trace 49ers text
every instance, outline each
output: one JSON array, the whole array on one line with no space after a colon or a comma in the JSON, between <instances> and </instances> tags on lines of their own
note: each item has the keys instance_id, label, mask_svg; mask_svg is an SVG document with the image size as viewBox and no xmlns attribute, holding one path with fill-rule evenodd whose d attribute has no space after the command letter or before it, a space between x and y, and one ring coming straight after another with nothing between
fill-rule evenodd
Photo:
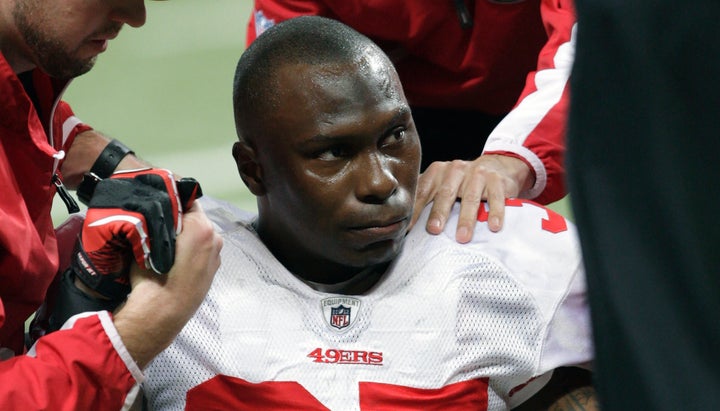
<instances>
[{"instance_id":1,"label":"49ers text","mask_svg":"<svg viewBox=\"0 0 720 411\"><path fill-rule=\"evenodd\" d=\"M314 359L313 362L320 363L343 364L354 364L377 365L382 365L383 359L383 352L375 352L348 350L328 349L316 348L306 356Z\"/></svg>"}]
</instances>

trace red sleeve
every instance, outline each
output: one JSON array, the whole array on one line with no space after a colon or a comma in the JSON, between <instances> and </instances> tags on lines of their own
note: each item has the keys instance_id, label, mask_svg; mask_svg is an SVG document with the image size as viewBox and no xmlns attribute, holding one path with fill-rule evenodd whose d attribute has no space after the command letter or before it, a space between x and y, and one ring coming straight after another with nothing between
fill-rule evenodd
<instances>
[{"instance_id":1,"label":"red sleeve","mask_svg":"<svg viewBox=\"0 0 720 411\"><path fill-rule=\"evenodd\" d=\"M564 174L565 133L569 101L569 78L574 56L574 29L576 22L574 6L571 0L543 0L541 4L541 13L548 37L548 41L539 54L537 70L529 74L526 80L526 85L514 108L490 135L484 149L484 153L511 153L523 159L532 166L536 179L535 186L521 196L546 204L561 199L566 193Z\"/></svg>"},{"instance_id":2,"label":"red sleeve","mask_svg":"<svg viewBox=\"0 0 720 411\"><path fill-rule=\"evenodd\" d=\"M285 0L281 1L273 0L255 0L254 7L249 21L246 39L247 45L250 45L258 35L271 26L282 21L295 17L303 15L318 15L331 17L329 8L319 1L305 0Z\"/></svg>"},{"instance_id":3,"label":"red sleeve","mask_svg":"<svg viewBox=\"0 0 720 411\"><path fill-rule=\"evenodd\" d=\"M64 101L60 101L57 106L55 112L55 116L53 120L53 133L54 147L68 151L74 140L74 139L78 133L93 129L75 116L70 106Z\"/></svg>"},{"instance_id":4,"label":"red sleeve","mask_svg":"<svg viewBox=\"0 0 720 411\"><path fill-rule=\"evenodd\" d=\"M3 409L15 409L32 410L37 409L74 410L121 409L134 385L143 378L141 372L130 358L118 336L107 312L98 312L77 318L71 328L61 330L41 338L29 353L0 362L0 403ZM4 310L0 301L0 322L4 316Z\"/></svg>"}]
</instances>

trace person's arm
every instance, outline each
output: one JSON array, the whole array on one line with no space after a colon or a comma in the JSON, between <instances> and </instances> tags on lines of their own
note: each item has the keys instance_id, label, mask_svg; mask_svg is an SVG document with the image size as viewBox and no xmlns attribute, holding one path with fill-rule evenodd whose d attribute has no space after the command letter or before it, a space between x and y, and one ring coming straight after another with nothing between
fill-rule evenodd
<instances>
[{"instance_id":1,"label":"person's arm","mask_svg":"<svg viewBox=\"0 0 720 411\"><path fill-rule=\"evenodd\" d=\"M591 372L585 369L574 367L562 367L555 370L551 379L539 392L523 403L512 409L516 411L595 411L600 410L595 390L592 384Z\"/></svg>"},{"instance_id":2,"label":"person's arm","mask_svg":"<svg viewBox=\"0 0 720 411\"><path fill-rule=\"evenodd\" d=\"M568 393L559 399L548 408L549 411L597 411L601 409L599 405L594 387L588 386L580 387Z\"/></svg>"},{"instance_id":3,"label":"person's arm","mask_svg":"<svg viewBox=\"0 0 720 411\"><path fill-rule=\"evenodd\" d=\"M174 265L168 274L160 276L149 270L141 270L135 264L131 272L132 291L123 306L118 309L114 317L114 324L125 345L135 361L142 368L156 355L170 344L201 303L211 284L214 274L219 267L222 241L219 235L214 232L212 224L202 210L200 204L196 202L183 218L183 231L177 238L176 256Z\"/></svg>"},{"instance_id":4,"label":"person's arm","mask_svg":"<svg viewBox=\"0 0 720 411\"><path fill-rule=\"evenodd\" d=\"M545 204L558 200L565 195L563 159L564 151L564 138L569 97L568 82L574 54L574 27L576 22L573 3L568 0L543 0L541 7L542 16L548 36L548 41L541 51L538 60L537 70L529 74L523 91L516 105L489 136L482 155L475 160L466 162L456 161L451 165L436 166L439 170L428 169L419 179L420 194L416 199L416 210L420 210L431 201L435 201L426 228L431 233L440 233L445 224L452 204L461 197L461 211L455 238L460 242L468 242L472 235L480 200L487 200L490 206L490 228L494 231L501 229L504 217L502 197L523 197ZM442 170L449 168L450 172Z\"/></svg>"},{"instance_id":5,"label":"person's arm","mask_svg":"<svg viewBox=\"0 0 720 411\"><path fill-rule=\"evenodd\" d=\"M109 144L111 140L102 134L94 130L87 130L79 133L75 136L71 146L67 153L65 158L61 165L61 170L64 184L71 189L76 189L82 180L85 173L89 171L98 157L105 147ZM125 170L147 167L150 165L134 156L136 155L130 154L123 158L115 170Z\"/></svg>"},{"instance_id":6,"label":"person's arm","mask_svg":"<svg viewBox=\"0 0 720 411\"><path fill-rule=\"evenodd\" d=\"M63 329L41 337L27 355L0 362L0 372L3 382L0 386L0 403L10 409L46 409L50 403L54 409L119 409L126 400L132 387L143 379L141 371L155 355L168 346L201 303L219 266L219 253L222 242L197 202L183 217L183 231L177 236L176 261L168 274L161 276L134 266L131 272L132 291L125 303L112 315L105 311L83 314L68 321Z\"/></svg>"},{"instance_id":7,"label":"person's arm","mask_svg":"<svg viewBox=\"0 0 720 411\"><path fill-rule=\"evenodd\" d=\"M566 193L564 181L564 162L565 140L569 103L569 80L574 59L576 18L573 1L569 0L543 0L541 4L541 15L549 38L539 55L537 70L529 74L525 87L515 107L490 135L484 148L483 154L495 153L513 155L523 159L532 169L534 176L534 183L530 189L519 193L520 197L531 199L541 204L548 204L562 198Z\"/></svg>"}]
</instances>

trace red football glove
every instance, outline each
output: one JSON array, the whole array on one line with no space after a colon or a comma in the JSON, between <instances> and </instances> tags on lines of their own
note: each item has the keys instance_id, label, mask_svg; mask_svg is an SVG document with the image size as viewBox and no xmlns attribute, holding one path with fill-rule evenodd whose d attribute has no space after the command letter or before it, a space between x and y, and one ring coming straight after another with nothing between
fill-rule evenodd
<instances>
[{"instance_id":1,"label":"red football glove","mask_svg":"<svg viewBox=\"0 0 720 411\"><path fill-rule=\"evenodd\" d=\"M110 299L123 299L130 290L128 274L132 258L139 266L154 270L159 274L167 273L174 263L176 235L181 232L182 212L190 208L195 199L202 195L199 184L193 178L185 178L175 181L173 174L168 170L151 168L116 172L109 178L98 182L89 204L82 231L73 258L72 267L78 277L91 288Z\"/></svg>"}]
</instances>

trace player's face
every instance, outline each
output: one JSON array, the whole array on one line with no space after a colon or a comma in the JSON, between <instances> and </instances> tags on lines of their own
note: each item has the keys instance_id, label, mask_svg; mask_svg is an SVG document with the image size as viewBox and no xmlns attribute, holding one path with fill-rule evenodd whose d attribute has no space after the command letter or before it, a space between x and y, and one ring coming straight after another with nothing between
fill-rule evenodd
<instances>
[{"instance_id":1,"label":"player's face","mask_svg":"<svg viewBox=\"0 0 720 411\"><path fill-rule=\"evenodd\" d=\"M359 66L352 64L325 66L294 65L281 70L279 77L279 106L267 125L270 137L258 143L261 160L266 184L270 218L269 224L278 227L275 247L285 254L281 258L303 267L305 272L311 266L317 281L332 280L323 276L339 275L343 268L359 268L390 261L399 253L410 221L419 169L420 146L411 113L395 71L380 57L367 56Z\"/></svg>"},{"instance_id":2,"label":"player's face","mask_svg":"<svg viewBox=\"0 0 720 411\"><path fill-rule=\"evenodd\" d=\"M95 62L97 55L107 49L109 40L116 37L124 23L137 28L144 24L146 16L144 0L16 0L12 12L13 22L20 36L22 59L28 64L39 67L53 77L66 79L78 76L90 70Z\"/></svg>"}]
</instances>

